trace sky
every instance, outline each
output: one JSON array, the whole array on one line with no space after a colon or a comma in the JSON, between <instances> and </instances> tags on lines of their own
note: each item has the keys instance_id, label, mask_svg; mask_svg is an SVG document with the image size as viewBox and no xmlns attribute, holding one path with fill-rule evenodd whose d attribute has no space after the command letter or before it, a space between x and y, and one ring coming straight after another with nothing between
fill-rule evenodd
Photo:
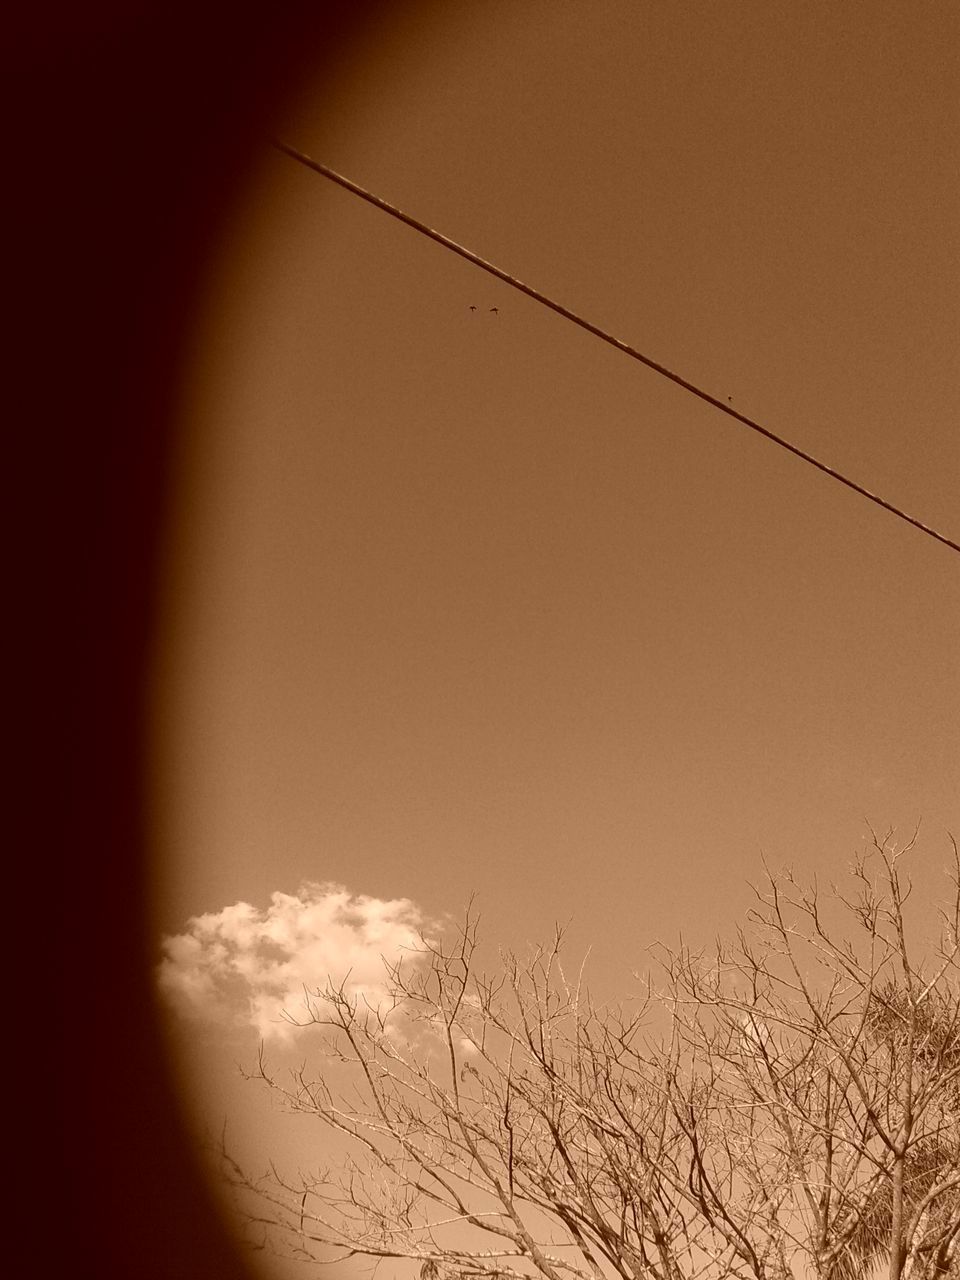
<instances>
[{"instance_id":1,"label":"sky","mask_svg":"<svg viewBox=\"0 0 960 1280\"><path fill-rule=\"evenodd\" d=\"M743 918L762 859L827 879L841 875L872 824L921 834L914 868L922 887L933 886L960 825L960 557L480 270L268 147L213 261L181 390L183 433L153 685L154 918L163 990L172 997L171 1047L198 1130L227 1115L243 1151L305 1151L287 1119L246 1099L233 1063L255 1055L258 1033L284 1050L277 1007L314 973L344 971L375 987L375 957L459 916L474 893L488 943L518 949L562 924L604 995L622 995L656 939L708 941ZM954 140L960 114L960 14L952 4L621 3L399 7L377 22L325 83L295 85L277 134L507 270L952 538L960 540L960 207Z\"/></svg>"}]
</instances>

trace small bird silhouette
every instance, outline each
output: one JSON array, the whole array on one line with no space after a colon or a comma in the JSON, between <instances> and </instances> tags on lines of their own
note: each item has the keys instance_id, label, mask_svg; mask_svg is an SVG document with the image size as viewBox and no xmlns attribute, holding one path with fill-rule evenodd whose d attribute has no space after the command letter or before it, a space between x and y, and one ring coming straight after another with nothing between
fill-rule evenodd
<instances>
[{"instance_id":1,"label":"small bird silhouette","mask_svg":"<svg viewBox=\"0 0 960 1280\"><path fill-rule=\"evenodd\" d=\"M495 306L490 308L490 312L497 315L499 314L499 309Z\"/></svg>"},{"instance_id":2,"label":"small bird silhouette","mask_svg":"<svg viewBox=\"0 0 960 1280\"><path fill-rule=\"evenodd\" d=\"M472 304L469 307L469 311L473 312L477 311L477 306Z\"/></svg>"}]
</instances>

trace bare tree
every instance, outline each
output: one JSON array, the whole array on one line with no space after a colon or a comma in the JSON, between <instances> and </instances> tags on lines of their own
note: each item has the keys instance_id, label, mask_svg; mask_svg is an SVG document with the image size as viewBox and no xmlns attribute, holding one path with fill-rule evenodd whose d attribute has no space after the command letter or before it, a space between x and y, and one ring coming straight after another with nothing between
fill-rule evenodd
<instances>
[{"instance_id":1,"label":"bare tree","mask_svg":"<svg viewBox=\"0 0 960 1280\"><path fill-rule=\"evenodd\" d=\"M407 1260L427 1280L449 1275L642 1280L778 1280L810 1274L822 1280L859 1280L886 1259L891 1280L928 1280L957 1274L960 1225L960 867L956 844L937 938L919 955L910 928L905 854L886 835L853 865L849 887L822 892L789 874L767 874L744 929L709 953L659 947L641 998L616 1008L593 1004L579 975L567 980L559 935L524 961L507 954L494 978L476 970L477 922L470 912L454 943L424 939L417 964L389 967L389 1000L371 1008L341 985L311 994L305 1021L326 1031L319 1070L300 1065L284 1082L261 1059L255 1075L296 1112L312 1115L345 1138L352 1152L335 1170L289 1178L276 1170L255 1181L225 1156L234 1185L258 1197L252 1217L303 1257Z\"/></svg>"},{"instance_id":2,"label":"bare tree","mask_svg":"<svg viewBox=\"0 0 960 1280\"><path fill-rule=\"evenodd\" d=\"M786 1271L788 1258L799 1252L822 1280L852 1280L886 1257L891 1278L945 1275L956 1269L956 1245L960 1222L960 1018L958 983L958 883L956 843L949 907L941 910L939 936L928 957L915 955L905 908L913 888L900 863L914 842L897 852L888 837L874 839L872 862L861 857L852 868L853 893L833 888L827 899L815 887L803 887L792 875L768 876L749 923L732 948L719 947L708 965L684 952L664 955L678 1036L685 1046L687 1069L672 1081L678 1122L684 1125L698 1171L696 1182L705 1216L752 1226L739 1253L745 1262L762 1241ZM716 1184L715 1168L730 1170L731 1184L722 1190ZM722 1143L710 1131L712 1117L722 1123ZM700 1175L701 1158L714 1163Z\"/></svg>"}]
</instances>

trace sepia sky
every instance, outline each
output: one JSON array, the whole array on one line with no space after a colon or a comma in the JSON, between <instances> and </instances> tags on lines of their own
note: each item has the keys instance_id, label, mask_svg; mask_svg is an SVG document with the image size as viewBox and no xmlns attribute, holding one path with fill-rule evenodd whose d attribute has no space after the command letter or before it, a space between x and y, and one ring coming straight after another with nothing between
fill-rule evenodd
<instances>
[{"instance_id":1,"label":"sepia sky","mask_svg":"<svg viewBox=\"0 0 960 1280\"><path fill-rule=\"evenodd\" d=\"M458 916L474 891L490 943L519 947L565 921L606 995L620 992L656 937L707 942L742 917L761 860L839 877L872 823L923 832L914 869L923 887L933 885L960 820L960 556L428 240L269 148L214 264L183 387L184 438L155 681L156 938L174 935L173 986L203 985L202 950L218 930L240 947L282 942L298 981L330 958L388 949L419 922ZM960 190L954 145L960 116L960 14L953 4L574 3L401 7L352 51L333 83L293 87L283 138L531 284L956 540L960 537ZM192 1019L193 1082L207 1053L211 1080L257 1045L255 1026Z\"/></svg>"}]
</instances>

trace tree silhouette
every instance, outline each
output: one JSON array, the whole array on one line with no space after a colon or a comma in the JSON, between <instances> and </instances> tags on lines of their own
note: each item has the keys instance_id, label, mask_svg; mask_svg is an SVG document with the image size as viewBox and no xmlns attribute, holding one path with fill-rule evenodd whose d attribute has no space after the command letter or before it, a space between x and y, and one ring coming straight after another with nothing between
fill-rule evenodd
<instances>
[{"instance_id":1,"label":"tree silhouette","mask_svg":"<svg viewBox=\"0 0 960 1280\"><path fill-rule=\"evenodd\" d=\"M735 940L705 952L658 946L641 997L614 1008L593 1003L580 975L567 979L561 935L523 960L506 953L492 977L477 969L477 920L469 910L455 941L423 939L417 963L389 966L389 1000L372 1007L340 986L313 993L304 1022L326 1031L320 1069L296 1068L285 1083L261 1058L255 1074L294 1111L311 1116L349 1140L352 1155L334 1171L253 1179L223 1154L236 1189L256 1197L251 1216L300 1257L406 1260L423 1278L544 1276L547 1280L779 1280L813 1274L820 1280L862 1280L884 1259L892 1280L929 1280L956 1274L960 1208L960 863L955 842L936 936L922 955L912 937L904 856L889 833L853 864L848 888L805 886L790 873L768 873Z\"/></svg>"}]
</instances>

